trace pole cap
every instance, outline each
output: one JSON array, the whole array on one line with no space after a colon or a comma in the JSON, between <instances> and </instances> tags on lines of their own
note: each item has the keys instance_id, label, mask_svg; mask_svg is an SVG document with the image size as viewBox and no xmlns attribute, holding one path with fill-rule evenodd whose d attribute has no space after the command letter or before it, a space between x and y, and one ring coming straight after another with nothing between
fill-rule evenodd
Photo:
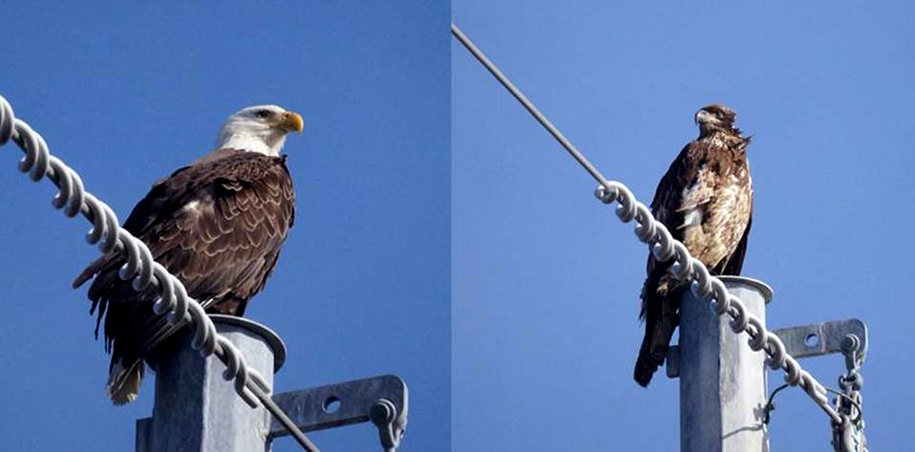
<instances>
[{"instance_id":1,"label":"pole cap","mask_svg":"<svg viewBox=\"0 0 915 452\"><path fill-rule=\"evenodd\" d=\"M274 373L278 372L285 362L286 356L286 348L280 336L271 329L260 323L245 318L234 316L219 314L209 314L210 319L215 323L217 331L221 331L220 326L225 325L237 327L244 329L261 338L273 352L274 360Z\"/></svg>"}]
</instances>

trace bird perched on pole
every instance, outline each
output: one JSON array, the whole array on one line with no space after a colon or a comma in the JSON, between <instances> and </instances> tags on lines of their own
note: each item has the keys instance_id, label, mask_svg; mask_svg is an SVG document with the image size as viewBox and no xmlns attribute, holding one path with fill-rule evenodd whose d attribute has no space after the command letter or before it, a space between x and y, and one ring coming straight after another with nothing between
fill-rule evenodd
<instances>
[{"instance_id":1,"label":"bird perched on pole","mask_svg":"<svg viewBox=\"0 0 915 452\"><path fill-rule=\"evenodd\" d=\"M262 289L275 266L282 246L293 223L295 195L285 156L280 154L288 132L302 132L305 123L300 115L274 105L247 107L231 115L220 130L214 151L158 182L134 208L122 227L149 246L153 258L183 283L189 295L200 302L207 312L242 316L251 297ZM94 277L87 294L92 303L91 313L97 310L96 337L103 318L106 351L112 352L106 393L117 406L137 398L144 371L143 359L162 341L177 330L151 311L159 292L152 288L139 292L118 276L118 271L126 262L125 256L115 250L92 263L73 281L74 289Z\"/></svg>"},{"instance_id":2,"label":"bird perched on pole","mask_svg":"<svg viewBox=\"0 0 915 452\"><path fill-rule=\"evenodd\" d=\"M739 129L734 126L735 112L722 104L712 104L701 109L695 115L695 121L699 128L699 137L684 147L661 180L650 207L655 218L666 226L674 238L682 242L693 257L701 261L713 275L740 275L751 225L753 190L746 152L751 137L743 137ZM648 385L655 371L664 361L672 335L679 322L679 296L688 283L677 281L668 271L674 260L659 263L649 254L646 279L641 294L641 317L645 322L645 332L634 371L634 380L643 387Z\"/></svg>"}]
</instances>

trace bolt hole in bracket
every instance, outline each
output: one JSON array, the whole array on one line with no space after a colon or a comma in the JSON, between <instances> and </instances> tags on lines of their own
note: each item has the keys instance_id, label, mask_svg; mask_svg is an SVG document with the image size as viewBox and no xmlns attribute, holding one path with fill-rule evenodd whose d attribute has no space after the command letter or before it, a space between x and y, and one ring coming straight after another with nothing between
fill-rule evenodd
<instances>
[{"instance_id":1,"label":"bolt hole in bracket","mask_svg":"<svg viewBox=\"0 0 915 452\"><path fill-rule=\"evenodd\" d=\"M378 428L382 447L385 452L395 452L404 434L407 422L408 406L408 392L406 384L398 377L390 375L376 377L283 393L273 397L277 404L303 432L322 430L371 421ZM268 436L271 440L289 433L274 419Z\"/></svg>"},{"instance_id":2,"label":"bolt hole in bracket","mask_svg":"<svg viewBox=\"0 0 915 452\"><path fill-rule=\"evenodd\" d=\"M846 354L853 351L852 357L860 367L866 356L868 341L866 325L861 320L855 319L847 320L822 322L808 325L778 329L773 332L782 340L786 348L786 352L796 359L836 353Z\"/></svg>"}]
</instances>

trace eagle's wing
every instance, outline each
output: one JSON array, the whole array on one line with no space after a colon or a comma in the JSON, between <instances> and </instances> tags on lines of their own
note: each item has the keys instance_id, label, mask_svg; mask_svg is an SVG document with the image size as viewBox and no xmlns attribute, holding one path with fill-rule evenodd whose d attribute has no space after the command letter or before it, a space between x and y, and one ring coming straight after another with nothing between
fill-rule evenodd
<instances>
[{"instance_id":1,"label":"eagle's wing","mask_svg":"<svg viewBox=\"0 0 915 452\"><path fill-rule=\"evenodd\" d=\"M294 220L294 191L283 159L235 150L222 150L211 158L175 172L172 176L154 185L149 193L134 209L125 224L125 228L146 243L155 259L184 283L189 295L204 303L210 311L241 315L249 298L262 289L274 266L287 233ZM106 345L114 344L113 369L117 361L129 368L157 343L173 332L175 328L167 328L162 318L154 317L150 308L157 295L149 291L140 294L116 275L124 260L120 255L107 255L89 266L76 280L76 286L95 275L88 296L98 308L99 321L105 316Z\"/></svg>"},{"instance_id":2,"label":"eagle's wing","mask_svg":"<svg viewBox=\"0 0 915 452\"><path fill-rule=\"evenodd\" d=\"M642 288L640 318L645 321L645 332L634 371L634 378L641 386L647 386L656 370L664 361L668 342L678 322L677 307L667 296L672 281L667 271L672 262L657 262L649 253L647 261L647 276ZM664 225L675 239L682 240L683 229L678 227L683 223L684 213L681 208L684 192L685 180L689 180L694 172L690 157L691 149L698 144L694 141L684 147L659 182L651 206L651 210L656 219Z\"/></svg>"},{"instance_id":3,"label":"eagle's wing","mask_svg":"<svg viewBox=\"0 0 915 452\"><path fill-rule=\"evenodd\" d=\"M186 202L186 198L196 191L189 189L189 184L186 179L192 179L195 174L187 174L191 167L185 167L176 171L169 177L155 183L145 197L136 204L122 227L134 236L142 239L147 232L150 226L158 222L160 218L166 219L170 216L175 215L175 210ZM125 260L118 251L104 255L85 268L75 279L72 284L73 288L77 288L90 279L114 267L123 265ZM98 285L107 287L115 281Z\"/></svg>"},{"instance_id":4,"label":"eagle's wing","mask_svg":"<svg viewBox=\"0 0 915 452\"><path fill-rule=\"evenodd\" d=\"M229 292L245 300L262 288L294 217L294 195L288 170L277 158L225 149L220 158L202 164L180 169L168 178L155 184L147 196L137 204L124 224L125 229L146 243L155 259L183 282L191 295L199 299L222 296ZM138 296L127 284L119 285L116 281L98 277L90 289L89 298L94 301L106 298L116 302ZM78 286L94 275L115 276L113 270L123 264L124 258L115 255L105 256L85 270L73 284ZM223 307L231 312L239 306Z\"/></svg>"},{"instance_id":5,"label":"eagle's wing","mask_svg":"<svg viewBox=\"0 0 915 452\"><path fill-rule=\"evenodd\" d=\"M727 259L720 274L725 275L740 275L742 270L743 263L747 247L748 239L752 224L752 209L751 209L743 235L734 251Z\"/></svg>"},{"instance_id":6,"label":"eagle's wing","mask_svg":"<svg viewBox=\"0 0 915 452\"><path fill-rule=\"evenodd\" d=\"M155 259L176 275L185 285L189 293L201 300L212 297L222 298L229 294L243 304L226 305L233 300L220 300L215 307L220 312L240 315L244 309L244 302L263 287L294 218L294 194L288 172L284 164L275 162L275 158L247 153L240 153L204 166L199 174L187 173L190 185L193 194L167 218L152 223L140 236L150 247Z\"/></svg>"},{"instance_id":7,"label":"eagle's wing","mask_svg":"<svg viewBox=\"0 0 915 452\"><path fill-rule=\"evenodd\" d=\"M696 153L696 147L704 145L698 142L692 142L683 147L659 182L654 197L650 206L652 213L658 221L664 224L674 239L683 241L683 225L686 217L684 207L686 201L695 204L694 199L684 200L685 188L691 180L695 180L698 167L693 160ZM647 271L648 277L643 288L641 317L645 318L646 312L645 295L648 290L657 290L658 285L662 285L665 292L670 282L669 278L663 278L672 262L658 262L649 254L647 261Z\"/></svg>"}]
</instances>

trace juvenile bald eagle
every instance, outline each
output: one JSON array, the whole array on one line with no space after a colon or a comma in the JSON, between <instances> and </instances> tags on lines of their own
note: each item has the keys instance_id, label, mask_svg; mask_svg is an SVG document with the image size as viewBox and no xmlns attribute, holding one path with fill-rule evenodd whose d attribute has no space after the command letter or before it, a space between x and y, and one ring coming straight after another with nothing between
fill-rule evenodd
<instances>
[{"instance_id":1,"label":"juvenile bald eagle","mask_svg":"<svg viewBox=\"0 0 915 452\"><path fill-rule=\"evenodd\" d=\"M274 267L294 216L294 193L291 178L285 163L286 157L279 155L288 132L304 130L302 116L273 105L247 107L231 115L221 128L214 151L158 182L134 208L122 227L148 245L154 259L183 282L190 296L201 302L207 312L242 316L250 298L263 288ZM143 359L155 346L176 330L166 324L164 318L153 315L151 307L158 294L152 290L136 292L129 281L122 281L116 273L126 261L120 253L112 252L91 263L73 282L74 289L94 277L88 292L92 305L91 312L99 311L95 335L104 316L105 350L112 353L106 393L116 405L128 403L137 397L144 370Z\"/></svg>"},{"instance_id":2,"label":"juvenile bald eagle","mask_svg":"<svg viewBox=\"0 0 915 452\"><path fill-rule=\"evenodd\" d=\"M741 136L740 130L734 127L735 111L719 104L712 104L698 111L694 117L700 132L698 139L687 144L681 151L659 183L651 207L653 215L666 226L674 238L683 242L692 256L698 259L715 275L740 275L751 224L753 192L746 151L751 138ZM645 320L645 334L634 370L634 378L642 387L647 386L656 370L664 361L672 334L678 325L679 296L686 285L678 282L668 272L673 260L664 263L656 262L649 253L647 265L647 277L641 293L642 304L640 317Z\"/></svg>"}]
</instances>

